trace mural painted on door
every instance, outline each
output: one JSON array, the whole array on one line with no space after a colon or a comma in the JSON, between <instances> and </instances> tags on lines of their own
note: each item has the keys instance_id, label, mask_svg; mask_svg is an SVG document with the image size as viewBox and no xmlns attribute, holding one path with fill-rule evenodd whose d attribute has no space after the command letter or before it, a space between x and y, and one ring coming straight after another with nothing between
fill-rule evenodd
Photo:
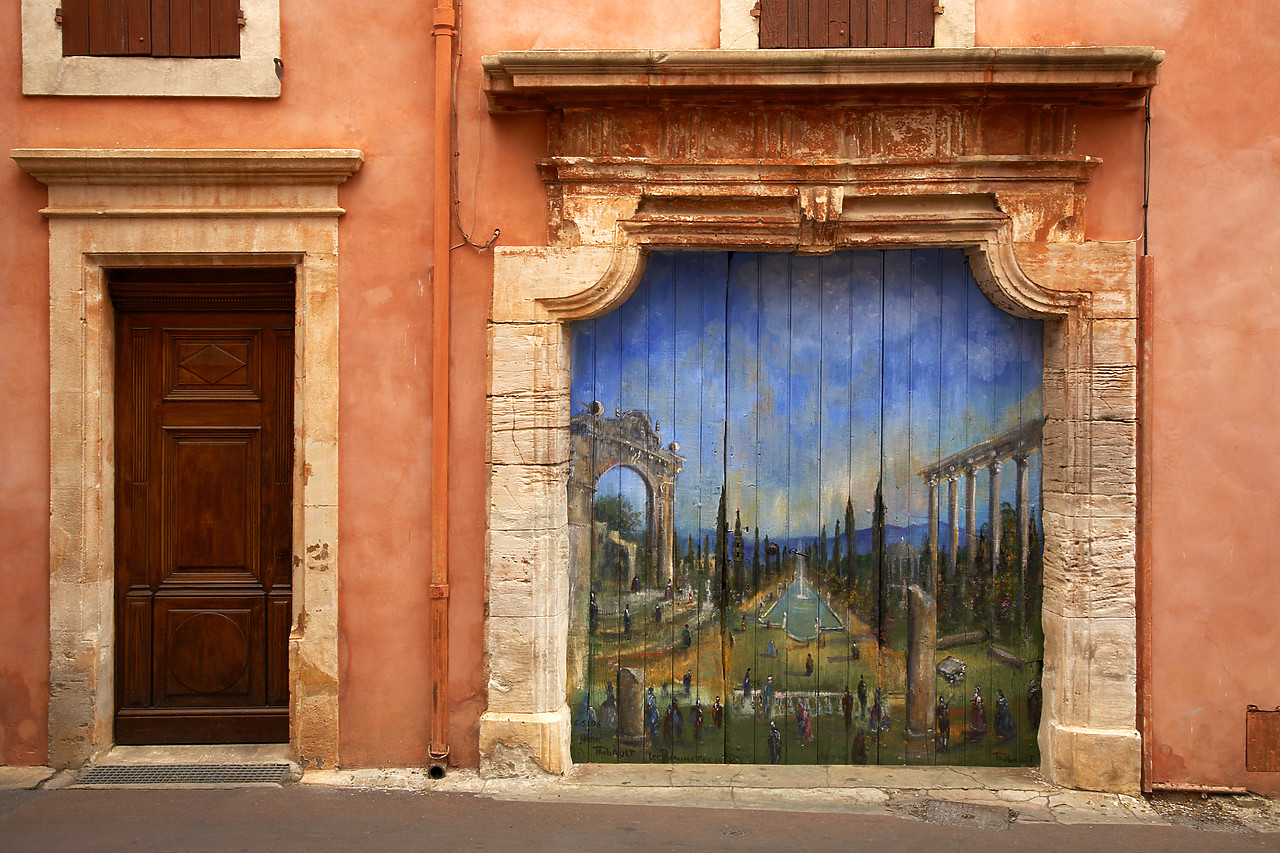
<instances>
[{"instance_id":1,"label":"mural painted on door","mask_svg":"<svg viewBox=\"0 0 1280 853\"><path fill-rule=\"evenodd\" d=\"M659 253L651 256L636 292L612 314L572 325L569 675L574 761L1036 765L1040 711L1042 550L1040 529L1042 325L997 310L979 290L960 250L851 251L819 257L764 253Z\"/></svg>"}]
</instances>

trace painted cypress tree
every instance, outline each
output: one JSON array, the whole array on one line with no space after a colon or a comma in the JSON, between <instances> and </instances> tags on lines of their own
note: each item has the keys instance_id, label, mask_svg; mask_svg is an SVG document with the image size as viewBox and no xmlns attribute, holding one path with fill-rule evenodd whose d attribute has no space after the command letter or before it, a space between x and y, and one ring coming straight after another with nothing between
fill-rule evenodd
<instances>
[{"instance_id":1,"label":"painted cypress tree","mask_svg":"<svg viewBox=\"0 0 1280 853\"><path fill-rule=\"evenodd\" d=\"M855 518L850 495L847 499L845 510L845 529L846 545L845 549L846 559L846 569L845 574L846 588L853 589L856 570L857 549L856 538Z\"/></svg>"},{"instance_id":2,"label":"painted cypress tree","mask_svg":"<svg viewBox=\"0 0 1280 853\"><path fill-rule=\"evenodd\" d=\"M745 590L744 565L744 549L740 511L735 509L735 520L732 551L733 555L733 584L735 589L739 591Z\"/></svg>"},{"instance_id":3,"label":"painted cypress tree","mask_svg":"<svg viewBox=\"0 0 1280 853\"><path fill-rule=\"evenodd\" d=\"M832 544L831 569L831 574L839 579L843 576L841 560L841 522L837 518L835 532Z\"/></svg>"},{"instance_id":4,"label":"painted cypress tree","mask_svg":"<svg viewBox=\"0 0 1280 853\"><path fill-rule=\"evenodd\" d=\"M754 540L752 562L752 570L750 590L751 593L758 591L760 583L760 542L759 529L757 525L754 531Z\"/></svg>"},{"instance_id":5,"label":"painted cypress tree","mask_svg":"<svg viewBox=\"0 0 1280 853\"><path fill-rule=\"evenodd\" d=\"M722 591L726 593L729 587L728 556L728 530L725 500L725 488L722 486L717 514L715 553L716 568L720 575L719 584Z\"/></svg>"},{"instance_id":6,"label":"painted cypress tree","mask_svg":"<svg viewBox=\"0 0 1280 853\"><path fill-rule=\"evenodd\" d=\"M882 479L876 486L873 516L872 543L872 557L877 591L874 618L878 641L882 645L886 642L885 619L887 612L886 600L887 586L885 576L885 523L886 509L883 496Z\"/></svg>"}]
</instances>

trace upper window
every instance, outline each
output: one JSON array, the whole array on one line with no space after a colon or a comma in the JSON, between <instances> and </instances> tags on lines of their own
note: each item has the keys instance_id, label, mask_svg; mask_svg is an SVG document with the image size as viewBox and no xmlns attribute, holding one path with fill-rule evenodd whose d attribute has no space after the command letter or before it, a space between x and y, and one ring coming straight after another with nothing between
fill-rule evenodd
<instances>
[{"instance_id":1,"label":"upper window","mask_svg":"<svg viewBox=\"0 0 1280 853\"><path fill-rule=\"evenodd\" d=\"M137 56L203 58L238 58L240 54L240 0L63 0L58 15L62 28L62 52L64 56Z\"/></svg>"},{"instance_id":2,"label":"upper window","mask_svg":"<svg viewBox=\"0 0 1280 853\"><path fill-rule=\"evenodd\" d=\"M279 97L281 86L280 0L22 0L23 56L23 94L34 95L236 97Z\"/></svg>"},{"instance_id":3,"label":"upper window","mask_svg":"<svg viewBox=\"0 0 1280 853\"><path fill-rule=\"evenodd\" d=\"M759 43L761 48L930 47L934 44L935 0L759 0Z\"/></svg>"}]
</instances>

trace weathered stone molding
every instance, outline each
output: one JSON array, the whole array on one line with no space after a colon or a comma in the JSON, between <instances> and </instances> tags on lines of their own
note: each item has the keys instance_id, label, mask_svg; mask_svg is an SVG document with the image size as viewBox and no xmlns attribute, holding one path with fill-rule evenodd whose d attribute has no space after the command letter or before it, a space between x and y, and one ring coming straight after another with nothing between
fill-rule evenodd
<instances>
[{"instance_id":1,"label":"weathered stone molding","mask_svg":"<svg viewBox=\"0 0 1280 853\"><path fill-rule=\"evenodd\" d=\"M295 758L330 768L338 762L337 528L338 410L337 189L363 162L359 151L146 151L43 149L11 152L19 166L49 186L50 270L51 399L50 650L49 764L76 768L111 748L114 710L114 347L114 317L103 271L109 267L271 266L290 265L297 269L296 298L293 627L290 638L290 740Z\"/></svg>"},{"instance_id":2,"label":"weathered stone molding","mask_svg":"<svg viewBox=\"0 0 1280 853\"><path fill-rule=\"evenodd\" d=\"M633 292L650 249L815 251L899 247L963 247L980 287L999 308L1045 321L1043 522L1045 537L1045 709L1040 736L1044 772L1053 782L1079 788L1135 792L1140 784L1141 743L1136 727L1136 650L1134 542L1136 507L1136 259L1133 245L1084 242L1084 188L1097 161L1075 151L1075 112L1091 103L1130 103L1154 81L1158 50L1101 48L1088 50L880 52L768 52L772 58L629 52L601 54L506 54L485 59L493 110L549 107L549 158L539 163L547 189L551 246L498 248L491 315L490 462L487 649L490 673L489 708L481 723L482 761L492 767L500 743L503 768L519 752L553 773L570 767L566 696L569 542L567 504L569 402L568 323L611 311ZM859 100L863 84L897 96L890 106L870 106ZM938 104L909 106L925 90L945 96ZM994 139L1010 115L1024 131ZM759 89L784 102L766 107ZM974 105L977 96L1001 103Z\"/></svg>"},{"instance_id":3,"label":"weathered stone molding","mask_svg":"<svg viewBox=\"0 0 1280 853\"><path fill-rule=\"evenodd\" d=\"M1136 105L1155 82L1163 52L1150 47L986 47L982 48L886 48L781 50L688 50L512 51L484 57L485 85L491 112L539 111L577 106L620 106L658 103L657 92L690 104L744 100L775 105L812 103L846 105L891 94L893 102L989 103L1004 100L1043 104Z\"/></svg>"}]
</instances>

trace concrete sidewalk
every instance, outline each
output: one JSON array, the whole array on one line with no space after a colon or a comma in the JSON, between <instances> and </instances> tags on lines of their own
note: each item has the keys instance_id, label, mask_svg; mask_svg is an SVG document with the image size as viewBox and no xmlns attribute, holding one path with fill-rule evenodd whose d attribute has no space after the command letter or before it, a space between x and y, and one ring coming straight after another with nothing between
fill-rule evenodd
<instances>
[{"instance_id":1,"label":"concrete sidewalk","mask_svg":"<svg viewBox=\"0 0 1280 853\"><path fill-rule=\"evenodd\" d=\"M424 770L309 771L295 784L210 789L180 786L94 788L77 785L73 773L53 774L45 768L0 768L0 850L464 850L630 850L653 846L679 850L786 851L870 849L882 853L933 848L975 850L1159 851L1166 853L1280 849L1280 804L1260 797L1138 798L1061 790L1047 784L1033 771L978 768L626 766L579 766L569 777L482 779L473 771L452 771L442 780L430 780Z\"/></svg>"}]
</instances>

